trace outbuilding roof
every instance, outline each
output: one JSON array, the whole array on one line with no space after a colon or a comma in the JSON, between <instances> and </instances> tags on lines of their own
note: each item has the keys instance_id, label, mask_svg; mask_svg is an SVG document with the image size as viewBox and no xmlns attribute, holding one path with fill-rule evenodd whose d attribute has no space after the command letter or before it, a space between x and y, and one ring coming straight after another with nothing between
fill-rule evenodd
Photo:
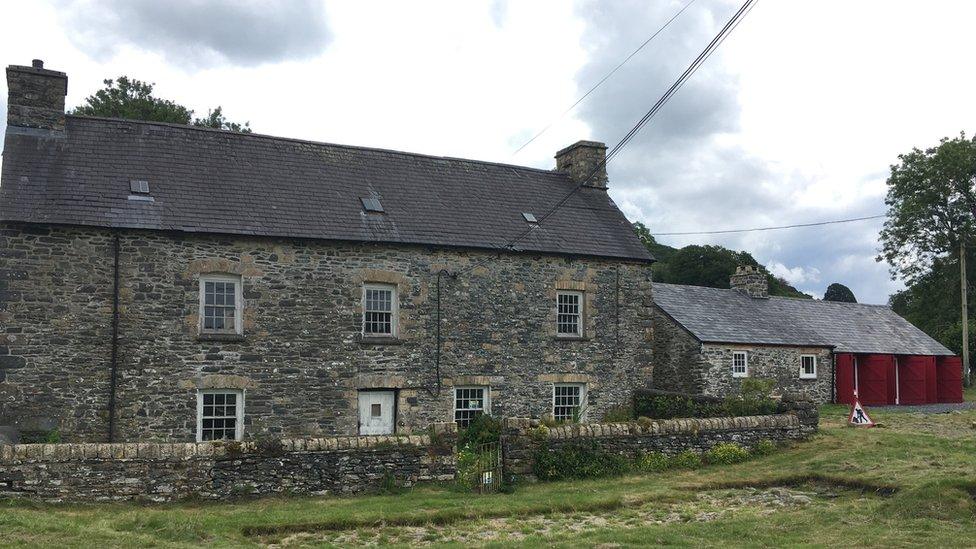
<instances>
[{"instance_id":1,"label":"outbuilding roof","mask_svg":"<svg viewBox=\"0 0 976 549\"><path fill-rule=\"evenodd\" d=\"M655 283L653 287L654 303L701 342L832 347L835 352L934 355L949 355L953 353L886 306L778 297L765 299L753 298L737 290Z\"/></svg>"},{"instance_id":2,"label":"outbuilding roof","mask_svg":"<svg viewBox=\"0 0 976 549\"><path fill-rule=\"evenodd\" d=\"M354 241L499 249L532 226L531 234L516 245L515 250L649 261L653 259L605 190L583 187L542 224L530 226L523 214L543 215L576 186L565 174L528 167L213 130L163 123L67 116L67 131L60 134L9 126L6 133L0 196L0 221L8 221ZM147 182L149 193L138 192L132 181ZM381 204L380 211L363 206Z\"/></svg>"}]
</instances>

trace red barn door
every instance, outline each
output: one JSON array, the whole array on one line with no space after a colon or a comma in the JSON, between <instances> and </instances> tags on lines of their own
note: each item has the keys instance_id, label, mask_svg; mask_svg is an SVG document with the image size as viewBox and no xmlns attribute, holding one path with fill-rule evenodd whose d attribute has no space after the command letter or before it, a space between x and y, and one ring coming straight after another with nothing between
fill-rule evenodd
<instances>
[{"instance_id":1,"label":"red barn door","mask_svg":"<svg viewBox=\"0 0 976 549\"><path fill-rule=\"evenodd\" d=\"M926 364L926 403L938 403L937 392L937 361L935 356L928 356Z\"/></svg>"},{"instance_id":2,"label":"red barn door","mask_svg":"<svg viewBox=\"0 0 976 549\"><path fill-rule=\"evenodd\" d=\"M915 355L897 357L898 379L898 404L925 404L927 400L927 383L928 363L931 357Z\"/></svg>"},{"instance_id":3,"label":"red barn door","mask_svg":"<svg viewBox=\"0 0 976 549\"><path fill-rule=\"evenodd\" d=\"M854 354L843 353L835 355L835 371L836 403L853 404L854 399L855 381Z\"/></svg>"},{"instance_id":4,"label":"red barn door","mask_svg":"<svg viewBox=\"0 0 976 549\"><path fill-rule=\"evenodd\" d=\"M962 385L962 363L960 357L952 356L939 356L937 364L937 394L938 402L963 402Z\"/></svg>"},{"instance_id":5,"label":"red barn door","mask_svg":"<svg viewBox=\"0 0 976 549\"><path fill-rule=\"evenodd\" d=\"M858 387L860 401L866 405L881 405L894 404L894 355L887 355L871 354L871 355L858 355Z\"/></svg>"}]
</instances>

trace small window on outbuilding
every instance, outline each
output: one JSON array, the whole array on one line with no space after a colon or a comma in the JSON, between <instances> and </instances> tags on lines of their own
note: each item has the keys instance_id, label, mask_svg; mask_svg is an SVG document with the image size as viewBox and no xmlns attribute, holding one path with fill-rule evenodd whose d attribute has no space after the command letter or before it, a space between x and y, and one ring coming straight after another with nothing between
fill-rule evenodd
<instances>
[{"instance_id":1,"label":"small window on outbuilding","mask_svg":"<svg viewBox=\"0 0 976 549\"><path fill-rule=\"evenodd\" d=\"M734 351L732 357L733 361L732 366L732 377L748 377L748 353L744 351Z\"/></svg>"},{"instance_id":2,"label":"small window on outbuilding","mask_svg":"<svg viewBox=\"0 0 976 549\"><path fill-rule=\"evenodd\" d=\"M800 378L803 379L817 379L817 359L816 355L801 355Z\"/></svg>"}]
</instances>

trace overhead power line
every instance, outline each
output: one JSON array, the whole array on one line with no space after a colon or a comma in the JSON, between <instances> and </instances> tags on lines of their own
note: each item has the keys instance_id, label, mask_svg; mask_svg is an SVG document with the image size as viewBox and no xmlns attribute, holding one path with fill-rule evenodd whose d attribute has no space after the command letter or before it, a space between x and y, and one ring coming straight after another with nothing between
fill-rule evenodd
<instances>
[{"instance_id":1,"label":"overhead power line","mask_svg":"<svg viewBox=\"0 0 976 549\"><path fill-rule=\"evenodd\" d=\"M690 65L623 138L607 152L606 158L591 170L589 174L542 216L537 218L537 223L525 230L506 244L501 249L514 249L515 245L539 227L592 179L595 175L601 171L660 110L711 55L749 12L759 0L746 0L742 5ZM460 274L472 270L483 263L476 262L456 274Z\"/></svg>"},{"instance_id":2,"label":"overhead power line","mask_svg":"<svg viewBox=\"0 0 976 549\"><path fill-rule=\"evenodd\" d=\"M678 17L689 7L696 1L694 0L689 0L685 5L639 46L580 97L568 108L553 120L540 131L519 147L511 155L516 155L551 128L554 124L563 118L606 81L662 32Z\"/></svg>"},{"instance_id":3,"label":"overhead power line","mask_svg":"<svg viewBox=\"0 0 976 549\"><path fill-rule=\"evenodd\" d=\"M778 226L773 226L742 229L735 229L708 231L674 232L653 232L651 236L677 236L726 234L765 231L818 226L855 222L883 218L887 216L884 214L870 216L817 222Z\"/></svg>"}]
</instances>

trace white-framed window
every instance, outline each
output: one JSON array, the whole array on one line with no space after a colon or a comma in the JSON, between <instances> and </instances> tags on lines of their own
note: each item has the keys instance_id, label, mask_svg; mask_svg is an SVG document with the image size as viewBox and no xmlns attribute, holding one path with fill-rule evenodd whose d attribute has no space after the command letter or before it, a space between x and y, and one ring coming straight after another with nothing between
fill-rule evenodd
<instances>
[{"instance_id":1,"label":"white-framed window","mask_svg":"<svg viewBox=\"0 0 976 549\"><path fill-rule=\"evenodd\" d=\"M206 334L242 334L242 312L243 308L242 289L242 280L240 276L207 274L200 277L199 299L200 315L200 332Z\"/></svg>"},{"instance_id":2,"label":"white-framed window","mask_svg":"<svg viewBox=\"0 0 976 549\"><path fill-rule=\"evenodd\" d=\"M244 394L242 390L228 389L198 390L197 407L197 441L230 440L241 440L243 428L244 406Z\"/></svg>"},{"instance_id":3,"label":"white-framed window","mask_svg":"<svg viewBox=\"0 0 976 549\"><path fill-rule=\"evenodd\" d=\"M585 414L586 402L586 388L585 384L577 383L567 383L563 384L554 384L553 389L553 419L556 421L578 421L582 420Z\"/></svg>"},{"instance_id":4,"label":"white-framed window","mask_svg":"<svg viewBox=\"0 0 976 549\"><path fill-rule=\"evenodd\" d=\"M817 359L816 355L801 355L800 360L801 363L800 368L800 373L799 377L802 379L817 379Z\"/></svg>"},{"instance_id":5,"label":"white-framed window","mask_svg":"<svg viewBox=\"0 0 976 549\"><path fill-rule=\"evenodd\" d=\"M557 315L556 319L557 329L557 335L561 337L581 337L583 333L583 292L575 291L559 291L557 294Z\"/></svg>"},{"instance_id":6,"label":"white-framed window","mask_svg":"<svg viewBox=\"0 0 976 549\"><path fill-rule=\"evenodd\" d=\"M460 428L466 427L477 417L483 414L490 414L490 389L486 386L469 386L465 387L456 387L454 392L455 396L454 419Z\"/></svg>"},{"instance_id":7,"label":"white-framed window","mask_svg":"<svg viewBox=\"0 0 976 549\"><path fill-rule=\"evenodd\" d=\"M734 351L732 357L732 377L748 377L748 353L744 351Z\"/></svg>"},{"instance_id":8,"label":"white-framed window","mask_svg":"<svg viewBox=\"0 0 976 549\"><path fill-rule=\"evenodd\" d=\"M396 337L397 329L397 312L398 308L396 286L384 284L365 284L363 292L363 310L362 327L363 335L367 337Z\"/></svg>"}]
</instances>

